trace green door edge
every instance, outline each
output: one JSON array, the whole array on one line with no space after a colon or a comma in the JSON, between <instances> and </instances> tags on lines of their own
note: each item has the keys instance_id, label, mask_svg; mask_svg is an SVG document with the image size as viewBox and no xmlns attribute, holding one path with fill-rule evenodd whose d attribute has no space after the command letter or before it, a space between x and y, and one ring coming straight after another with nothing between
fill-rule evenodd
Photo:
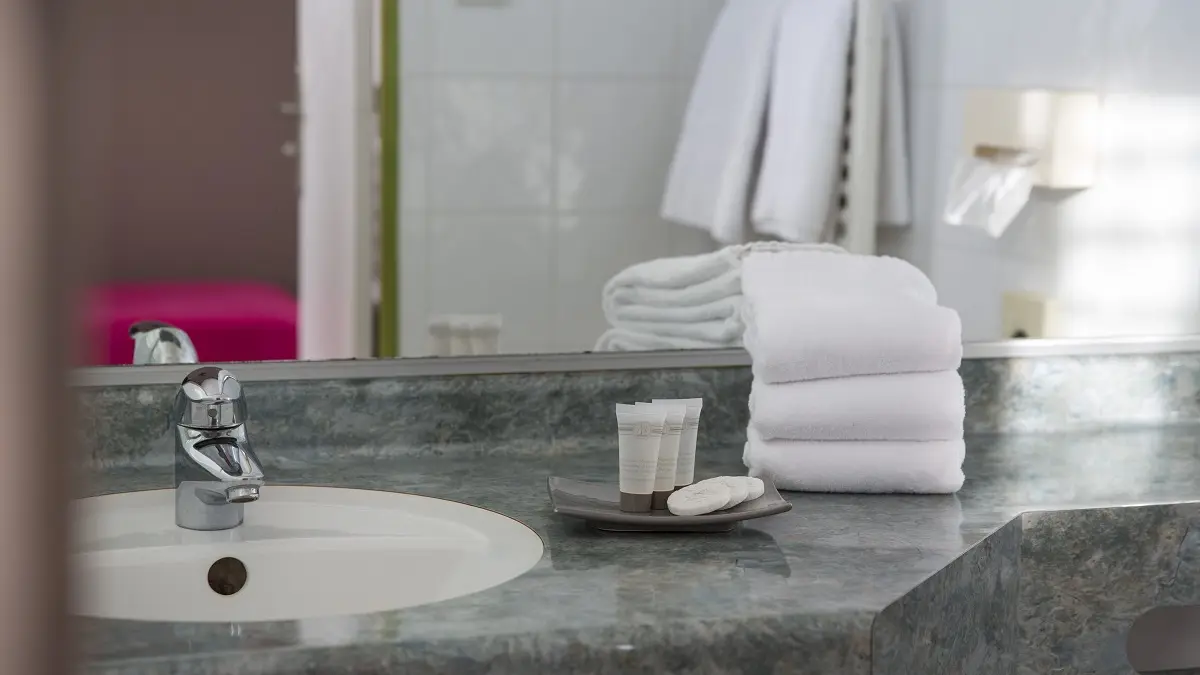
<instances>
[{"instance_id":1,"label":"green door edge","mask_svg":"<svg viewBox=\"0 0 1200 675\"><path fill-rule=\"evenodd\" d=\"M376 356L383 358L394 358L400 355L399 323L401 298L398 280L400 271L399 206L400 168L399 164L400 92L400 35L401 23L400 0L380 0L380 33L381 81L379 86L380 188L380 288L376 342Z\"/></svg>"}]
</instances>

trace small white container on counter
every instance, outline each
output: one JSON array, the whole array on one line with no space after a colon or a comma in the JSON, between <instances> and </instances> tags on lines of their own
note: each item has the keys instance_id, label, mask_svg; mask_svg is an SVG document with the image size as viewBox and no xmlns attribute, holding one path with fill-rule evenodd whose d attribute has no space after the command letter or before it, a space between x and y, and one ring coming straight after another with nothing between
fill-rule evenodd
<instances>
[{"instance_id":1,"label":"small white container on counter","mask_svg":"<svg viewBox=\"0 0 1200 675\"><path fill-rule=\"evenodd\" d=\"M484 315L449 314L432 317L429 322L429 330L431 341L431 354L438 356L493 355L499 353L500 335L503 323L501 315Z\"/></svg>"},{"instance_id":2,"label":"small white container on counter","mask_svg":"<svg viewBox=\"0 0 1200 675\"><path fill-rule=\"evenodd\" d=\"M499 337L503 323L501 315L480 315L473 318L473 322L470 328L470 342L473 355L490 355L499 353Z\"/></svg>"},{"instance_id":3,"label":"small white container on counter","mask_svg":"<svg viewBox=\"0 0 1200 675\"><path fill-rule=\"evenodd\" d=\"M647 512L651 510L657 470L659 451L667 412L661 407L641 407L625 404L616 404L618 436L620 509L629 512Z\"/></svg>"},{"instance_id":4,"label":"small white container on counter","mask_svg":"<svg viewBox=\"0 0 1200 675\"><path fill-rule=\"evenodd\" d=\"M452 355L452 350L450 337L451 333L451 327L449 319L445 316L431 319L428 326L430 339L430 345L429 350L432 355L443 357Z\"/></svg>"}]
</instances>

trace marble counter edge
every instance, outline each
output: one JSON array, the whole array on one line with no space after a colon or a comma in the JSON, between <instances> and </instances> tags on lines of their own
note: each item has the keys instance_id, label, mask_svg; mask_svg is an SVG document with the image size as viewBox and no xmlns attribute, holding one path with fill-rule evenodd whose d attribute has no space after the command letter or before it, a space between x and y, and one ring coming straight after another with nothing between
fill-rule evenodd
<instances>
[{"instance_id":1,"label":"marble counter edge","mask_svg":"<svg viewBox=\"0 0 1200 675\"><path fill-rule=\"evenodd\" d=\"M99 661L88 664L86 672L113 675L137 675L233 673L240 675L287 675L313 672L332 673L389 672L396 667L405 673L508 673L559 672L565 667L575 669L582 660L592 673L671 673L701 658L710 668L745 668L747 664L778 664L780 659L797 664L818 664L832 672L851 672L863 675L869 673L871 609L837 614L715 619L695 619L655 624L634 623L545 632L529 632L439 639L396 640L356 643L266 647L262 649Z\"/></svg>"}]
</instances>

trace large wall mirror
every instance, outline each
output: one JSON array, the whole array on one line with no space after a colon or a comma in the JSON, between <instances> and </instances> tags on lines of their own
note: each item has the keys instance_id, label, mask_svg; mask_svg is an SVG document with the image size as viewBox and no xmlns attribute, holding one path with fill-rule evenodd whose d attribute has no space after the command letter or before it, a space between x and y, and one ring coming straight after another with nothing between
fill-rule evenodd
<instances>
[{"instance_id":1,"label":"large wall mirror","mask_svg":"<svg viewBox=\"0 0 1200 675\"><path fill-rule=\"evenodd\" d=\"M233 361L723 349L740 347L737 268L712 257L736 240L836 241L851 251L902 257L929 275L942 303L961 314L964 342L1178 335L1200 332L1200 163L1200 56L1186 27L1200 27L1200 11L1188 3L1125 1L995 4L932 0L857 0L857 21L844 23L846 53L808 54L839 74L837 98L789 108L802 118L838 109L837 124L804 125L812 147L838 147L821 213L783 233L755 222L753 191L767 180L762 149L771 128L730 139L710 132L712 120L748 114L759 126L773 111L761 60L747 7L759 0L72 0L62 3L67 30L56 45L57 147L67 166L56 192L65 214L88 239L90 284L79 303L86 365L111 366L184 360ZM749 163L725 177L746 193L744 222L714 226L692 216L708 206L685 203L713 156L726 163L741 150ZM980 166L1014 170L1013 191L962 198ZM677 288L655 287L672 267L634 268L665 257L703 273ZM812 177L812 164L792 167L798 186Z\"/></svg>"}]
</instances>

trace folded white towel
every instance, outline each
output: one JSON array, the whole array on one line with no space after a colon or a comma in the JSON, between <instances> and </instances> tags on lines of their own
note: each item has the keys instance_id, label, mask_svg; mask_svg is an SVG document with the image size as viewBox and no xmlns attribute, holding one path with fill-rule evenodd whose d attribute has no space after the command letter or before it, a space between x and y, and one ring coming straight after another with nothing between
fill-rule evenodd
<instances>
[{"instance_id":1,"label":"folded white towel","mask_svg":"<svg viewBox=\"0 0 1200 675\"><path fill-rule=\"evenodd\" d=\"M740 340L728 342L713 342L639 332L625 328L611 328L598 339L593 351L657 351L734 348L740 346Z\"/></svg>"},{"instance_id":2,"label":"folded white towel","mask_svg":"<svg viewBox=\"0 0 1200 675\"><path fill-rule=\"evenodd\" d=\"M929 441L962 439L964 430L965 403L962 379L956 371L833 378L793 383L770 384L757 379L753 382L750 396L751 426L764 440L781 439L819 441Z\"/></svg>"},{"instance_id":3,"label":"folded white towel","mask_svg":"<svg viewBox=\"0 0 1200 675\"><path fill-rule=\"evenodd\" d=\"M952 310L901 296L881 295L874 297L777 297L745 304L743 310L745 321L744 345L751 356L754 376L768 383L792 382L849 376L957 370L962 358L961 323L958 314Z\"/></svg>"},{"instance_id":4,"label":"folded white towel","mask_svg":"<svg viewBox=\"0 0 1200 675\"><path fill-rule=\"evenodd\" d=\"M602 293L602 307L610 321L627 307L643 307L660 309L697 306L701 306L741 296L741 268L731 268L719 276L688 286L678 288L646 285L614 284L611 280Z\"/></svg>"},{"instance_id":5,"label":"folded white towel","mask_svg":"<svg viewBox=\"0 0 1200 675\"><path fill-rule=\"evenodd\" d=\"M787 250L752 250L746 255L741 267L743 293L751 304L762 298L800 295L823 296L855 294L863 295L904 293L934 305L937 300L937 292L933 284L923 272L907 261L887 256L852 255L814 248L796 248Z\"/></svg>"},{"instance_id":6,"label":"folded white towel","mask_svg":"<svg viewBox=\"0 0 1200 675\"><path fill-rule=\"evenodd\" d=\"M722 277L740 268L741 252L737 247L727 247L709 253L656 259L635 264L615 274L605 285L604 295L607 296L619 290L633 288L666 289L674 290L683 289Z\"/></svg>"},{"instance_id":7,"label":"folded white towel","mask_svg":"<svg viewBox=\"0 0 1200 675\"><path fill-rule=\"evenodd\" d=\"M774 55L762 161L751 214L755 231L791 241L818 241L826 236L840 189L842 148L846 116L847 75L855 5L854 0L792 0L781 13Z\"/></svg>"},{"instance_id":8,"label":"folded white towel","mask_svg":"<svg viewBox=\"0 0 1200 675\"><path fill-rule=\"evenodd\" d=\"M662 208L663 218L707 230L720 243L736 243L744 240L746 217L754 182L756 153L762 134L779 19L788 0L753 0L728 2L716 22L703 57L683 121L681 134L669 173Z\"/></svg>"},{"instance_id":9,"label":"folded white towel","mask_svg":"<svg viewBox=\"0 0 1200 675\"><path fill-rule=\"evenodd\" d=\"M965 456L965 443L962 439L945 441L916 442L894 441L809 441L763 440L750 428L743 458L751 476L770 478L779 489L814 492L945 494L959 491L964 481L962 465Z\"/></svg>"},{"instance_id":10,"label":"folded white towel","mask_svg":"<svg viewBox=\"0 0 1200 675\"><path fill-rule=\"evenodd\" d=\"M829 244L802 245L777 242L757 242L749 244L730 246L706 254L655 259L635 264L619 272L605 284L602 294L602 307L608 321L614 325L623 320L644 321L692 321L696 313L681 313L657 312L656 308L676 310L693 309L706 318L726 318L730 308L742 294L742 260L750 254L794 252L821 252L827 255L845 254L845 250Z\"/></svg>"},{"instance_id":11,"label":"folded white towel","mask_svg":"<svg viewBox=\"0 0 1200 675\"><path fill-rule=\"evenodd\" d=\"M728 345L740 344L745 329L740 315L723 320L688 323L684 322L622 322L613 326L613 328L665 338L680 338L698 343Z\"/></svg>"},{"instance_id":12,"label":"folded white towel","mask_svg":"<svg viewBox=\"0 0 1200 675\"><path fill-rule=\"evenodd\" d=\"M701 304L682 303L677 306L668 306L662 307L643 304L613 303L610 309L606 307L605 316L610 324L618 327L626 324L652 322L669 323L695 323L736 321L741 326L741 313L742 297L739 293Z\"/></svg>"}]
</instances>

